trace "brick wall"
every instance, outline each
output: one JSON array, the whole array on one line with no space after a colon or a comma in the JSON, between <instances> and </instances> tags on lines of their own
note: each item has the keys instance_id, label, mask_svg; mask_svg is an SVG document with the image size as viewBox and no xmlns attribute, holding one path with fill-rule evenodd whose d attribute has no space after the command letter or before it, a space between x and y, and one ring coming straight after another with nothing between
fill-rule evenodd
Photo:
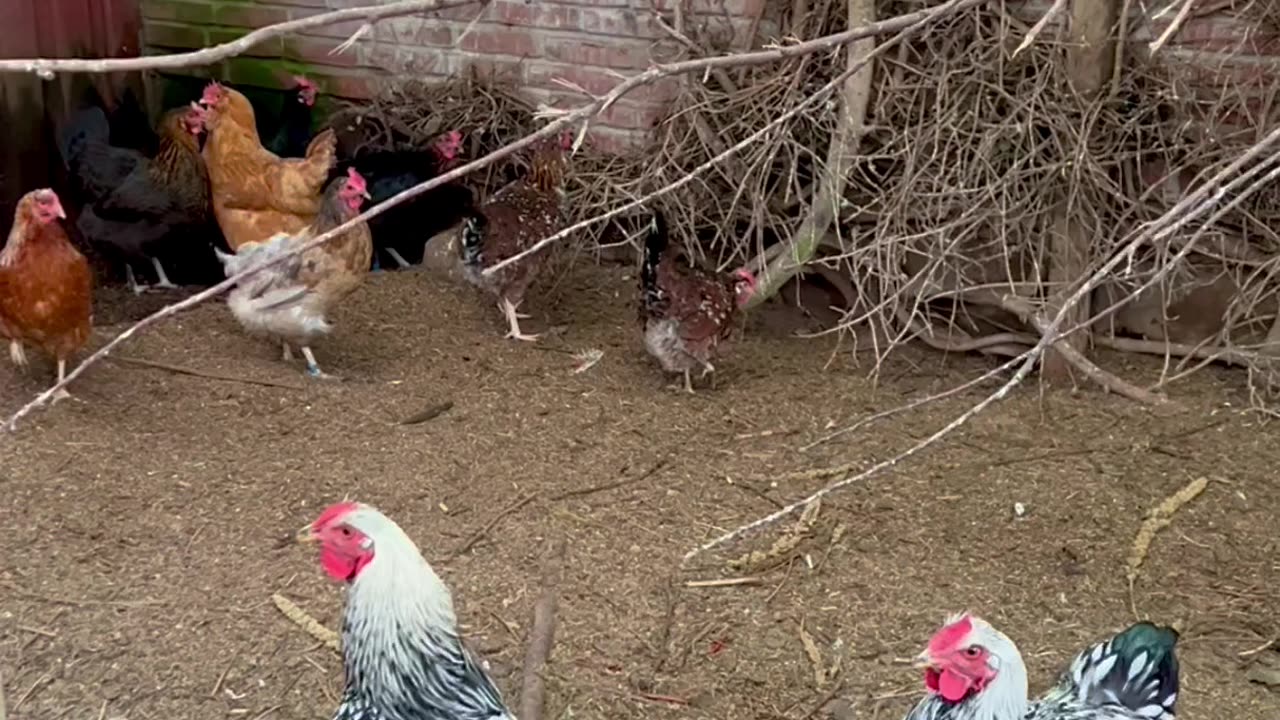
<instances>
[{"instance_id":1,"label":"brick wall","mask_svg":"<svg viewBox=\"0 0 1280 720\"><path fill-rule=\"evenodd\" d=\"M467 6L425 16L386 19L341 56L328 53L357 30L358 22L329 26L260 44L247 55L208 69L193 69L192 73L244 85L280 88L294 72L304 72L318 81L327 93L350 98L366 97L378 81L398 75L442 79L473 67L511 77L525 87L530 99L561 107L581 105L585 98L565 82L597 95L606 92L624 77L646 68L652 62L677 58L681 50L654 21L654 4L661 9L673 4L673 0L493 0L485 7ZM149 52L173 52L225 42L263 25L313 15L339 8L370 4L378 0L142 0L145 45ZM617 151L634 146L652 125L675 89L671 81L639 89L617 103L598 121L591 140L598 146ZM735 47L747 47L767 0L693 0L691 22L703 24Z\"/></svg>"}]
</instances>

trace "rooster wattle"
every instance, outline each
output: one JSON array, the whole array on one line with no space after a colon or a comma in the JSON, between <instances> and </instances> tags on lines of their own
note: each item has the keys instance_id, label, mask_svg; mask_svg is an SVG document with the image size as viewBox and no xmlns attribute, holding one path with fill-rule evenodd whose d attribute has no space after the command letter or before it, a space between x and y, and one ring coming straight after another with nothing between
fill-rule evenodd
<instances>
[{"instance_id":1,"label":"rooster wattle","mask_svg":"<svg viewBox=\"0 0 1280 720\"><path fill-rule=\"evenodd\" d=\"M319 543L321 566L331 578L349 584L342 625L342 650L346 681L343 696L333 720L515 720L481 663L461 643L450 592L399 525L368 505L346 501L329 506L297 535L298 541Z\"/></svg>"},{"instance_id":2,"label":"rooster wattle","mask_svg":"<svg viewBox=\"0 0 1280 720\"><path fill-rule=\"evenodd\" d=\"M1174 651L1178 635L1174 630L1141 621L1103 642L1090 646L1076 656L1051 690L1032 702L1028 700L1027 669L1014 642L981 619L966 613L951 618L933 637L916 661L925 671L926 694L906 717L912 720L1175 720L1179 681L1178 663Z\"/></svg>"}]
</instances>

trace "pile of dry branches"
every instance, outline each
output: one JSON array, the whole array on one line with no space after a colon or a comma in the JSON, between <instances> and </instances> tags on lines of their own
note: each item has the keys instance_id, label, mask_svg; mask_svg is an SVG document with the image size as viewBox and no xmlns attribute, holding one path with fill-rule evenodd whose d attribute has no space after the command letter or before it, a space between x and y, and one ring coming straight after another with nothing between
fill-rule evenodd
<instances>
[{"instance_id":1,"label":"pile of dry branches","mask_svg":"<svg viewBox=\"0 0 1280 720\"><path fill-rule=\"evenodd\" d=\"M1064 205L1085 223L1092 240L1091 269L1112 258L1134 233L1169 210L1190 189L1254 144L1275 115L1264 83L1220 69L1180 65L1158 52L1153 59L1127 49L1107 91L1089 101L1074 92L1057 31L1052 25L1021 50L1032 23L993 3L962 11L899 44L874 62L872 97L833 227L822 238L807 281L820 283L842 300L844 319L830 331L850 331L881 360L902 343L916 338L942 350L1017 357L1040 339L1030 318L1064 287L1050 282L1051 238L1060 230ZM1210 221L1198 221L1164 244L1147 244L1092 294L1094 345L1167 357L1154 390L1214 360L1248 367L1256 390L1270 389L1271 363L1263 350L1277 317L1276 193L1264 189ZM574 221L590 218L676 182L812 94L846 66L843 50L684 77L673 110L656 131L654 150L628 158L603 157L587 149L575 159L570 206ZM655 200L693 253L718 268L746 264L758 269L785 250L812 205L836 127L838 98L832 98L814 112L803 112L684 188ZM380 149L422 143L445 129L466 129L472 158L497 149L540 126L512 85L471 77L442 85L404 84L367 107L350 109L367 130L361 142ZM809 38L840 32L849 25L846 2L811 0L789 4L774 21L783 38ZM728 53L730 40L714 24L666 27L690 55ZM471 181L483 194L513 176L520 159L512 158ZM930 6L913 0L880 0L877 17L900 15ZM635 216L601 231L611 239L640 225ZM1190 252L1174 257L1198 233Z\"/></svg>"},{"instance_id":2,"label":"pile of dry branches","mask_svg":"<svg viewBox=\"0 0 1280 720\"><path fill-rule=\"evenodd\" d=\"M842 329L871 340L877 362L905 340L920 339L939 349L1018 356L1040 338L1029 318L1062 289L1049 282L1051 239L1060 229L1063 202L1082 218L1092 239L1091 269L1111 259L1136 231L1168 211L1187 191L1253 146L1275 120L1266 78L1250 81L1226 64L1216 70L1136 55L1130 42L1108 88L1095 100L1084 100L1071 88L1058 31L1052 25L1021 51L1017 46L1032 33L1031 23L992 3L961 12L903 42L876 61L870 107L835 222L810 268L844 297ZM1197 221L1163 244L1146 244L1093 294L1095 345L1165 356L1168 360L1156 388L1214 360L1246 366L1253 381L1271 377L1271 362L1260 346L1280 339L1277 315L1277 194L1265 188L1244 198L1228 193L1221 204L1243 201L1210 221ZM682 192L662 198L664 209L691 244L718 266L765 262L784 249L809 209L838 117L834 100L822 111L802 114ZM676 106L657 134L657 148L617 175L599 180L580 212L591 214L674 181L801 100L845 67L839 52L688 78ZM795 2L781 22L785 37L813 37L846 28L845 2ZM882 18L919 9L919 2L881 1L876 14ZM709 52L723 49L692 27L685 32ZM1174 258L1198 234L1190 253ZM1251 382L1258 391L1274 383Z\"/></svg>"}]
</instances>

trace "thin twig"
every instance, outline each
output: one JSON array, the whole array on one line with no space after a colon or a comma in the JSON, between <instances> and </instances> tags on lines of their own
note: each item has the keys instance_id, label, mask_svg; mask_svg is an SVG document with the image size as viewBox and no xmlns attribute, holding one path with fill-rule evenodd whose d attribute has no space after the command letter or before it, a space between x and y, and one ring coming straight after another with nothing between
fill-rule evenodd
<instances>
[{"instance_id":1,"label":"thin twig","mask_svg":"<svg viewBox=\"0 0 1280 720\"><path fill-rule=\"evenodd\" d=\"M520 720L541 720L544 713L546 690L543 672L549 660L552 650L557 619L558 595L563 576L566 551L566 542L561 538L549 543L542 560L542 591L535 605L522 673L522 687L520 701Z\"/></svg>"},{"instance_id":2,"label":"thin twig","mask_svg":"<svg viewBox=\"0 0 1280 720\"><path fill-rule=\"evenodd\" d=\"M1194 4L1194 0L1183 0L1182 4L1177 14L1166 29L1161 33L1159 37L1149 44L1148 49L1149 54L1153 56L1176 34L1190 14L1192 8Z\"/></svg>"},{"instance_id":3,"label":"thin twig","mask_svg":"<svg viewBox=\"0 0 1280 720\"><path fill-rule=\"evenodd\" d=\"M450 410L455 404L450 400L434 404L400 421L399 425L411 425L420 424L432 420Z\"/></svg>"},{"instance_id":4,"label":"thin twig","mask_svg":"<svg viewBox=\"0 0 1280 720\"><path fill-rule=\"evenodd\" d=\"M246 384L302 391L307 389L299 385L275 381L241 377L202 370L137 358L116 356L108 359L114 362L161 370L176 374Z\"/></svg>"},{"instance_id":5,"label":"thin twig","mask_svg":"<svg viewBox=\"0 0 1280 720\"><path fill-rule=\"evenodd\" d=\"M44 79L52 79L55 72L90 73L107 73L186 68L211 65L222 60L244 54L258 44L271 39L313 28L331 25L353 20L363 20L367 23L374 23L388 18L436 11L479 3L484 4L489 0L404 0L383 5L374 5L344 9L261 27L233 41L196 51L167 55L109 59L14 59L0 60L0 72L34 73Z\"/></svg>"},{"instance_id":6,"label":"thin twig","mask_svg":"<svg viewBox=\"0 0 1280 720\"><path fill-rule=\"evenodd\" d=\"M490 521L476 531L470 536L450 554L450 557L457 557L469 551L472 547L489 533L503 518L517 511L537 497L537 493L529 493L524 496L497 513Z\"/></svg>"},{"instance_id":7,"label":"thin twig","mask_svg":"<svg viewBox=\"0 0 1280 720\"><path fill-rule=\"evenodd\" d=\"M639 483L651 477L668 464L670 456L663 458L656 462L645 471L636 476L586 488L577 489L566 491L551 497L551 501L556 502L571 498L582 497Z\"/></svg>"},{"instance_id":8,"label":"thin twig","mask_svg":"<svg viewBox=\"0 0 1280 720\"><path fill-rule=\"evenodd\" d=\"M1029 31L1010 57L1016 57L1034 42L1047 26L1059 14L1064 10L1067 4L1066 0L1054 0L1053 4Z\"/></svg>"}]
</instances>

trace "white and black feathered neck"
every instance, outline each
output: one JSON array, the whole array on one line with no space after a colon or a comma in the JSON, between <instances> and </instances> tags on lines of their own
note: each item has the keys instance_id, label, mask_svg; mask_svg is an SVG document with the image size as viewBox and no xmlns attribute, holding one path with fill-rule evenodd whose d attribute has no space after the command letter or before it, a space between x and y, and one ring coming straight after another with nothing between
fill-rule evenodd
<instances>
[{"instance_id":1,"label":"white and black feathered neck","mask_svg":"<svg viewBox=\"0 0 1280 720\"><path fill-rule=\"evenodd\" d=\"M492 680L459 640L450 592L405 533L394 522L367 506L361 506L344 520L372 540L374 556L349 586L343 617L343 657L346 682L343 699L333 720L514 720Z\"/></svg>"}]
</instances>

